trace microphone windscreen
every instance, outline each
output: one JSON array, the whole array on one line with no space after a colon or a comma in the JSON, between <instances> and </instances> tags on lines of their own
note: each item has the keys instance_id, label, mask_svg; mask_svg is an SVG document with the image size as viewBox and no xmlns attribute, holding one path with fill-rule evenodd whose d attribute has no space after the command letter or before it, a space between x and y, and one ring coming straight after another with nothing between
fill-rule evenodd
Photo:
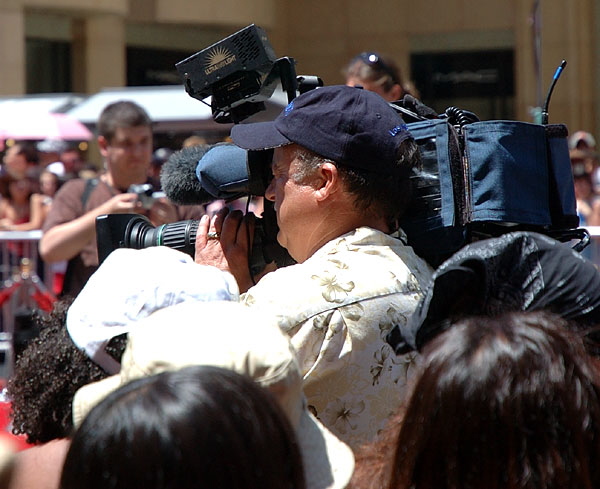
<instances>
[{"instance_id":1,"label":"microphone windscreen","mask_svg":"<svg viewBox=\"0 0 600 489\"><path fill-rule=\"evenodd\" d=\"M168 198L175 203L181 205L195 205L207 203L216 198L203 188L196 175L196 169L199 162L206 153L208 147L201 145L186 147L172 154L163 165L161 170L160 179L162 188Z\"/></svg>"},{"instance_id":2,"label":"microphone windscreen","mask_svg":"<svg viewBox=\"0 0 600 489\"><path fill-rule=\"evenodd\" d=\"M247 152L234 144L226 143L224 144L218 144L209 149L206 153L200 160L196 168L196 175L201 187L216 198L223 199L234 199L249 194L248 181Z\"/></svg>"}]
</instances>

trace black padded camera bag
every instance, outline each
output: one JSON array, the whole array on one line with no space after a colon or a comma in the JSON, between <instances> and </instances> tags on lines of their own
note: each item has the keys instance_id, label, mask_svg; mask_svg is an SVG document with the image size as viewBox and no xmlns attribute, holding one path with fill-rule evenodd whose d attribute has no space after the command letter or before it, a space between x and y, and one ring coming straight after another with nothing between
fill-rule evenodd
<instances>
[{"instance_id":1,"label":"black padded camera bag","mask_svg":"<svg viewBox=\"0 0 600 489\"><path fill-rule=\"evenodd\" d=\"M423 166L414 176L414 191L411 203L401 222L401 226L407 234L409 243L417 252L435 266L473 239L495 236L517 230L534 230L551 235L555 233L559 235L566 230L577 228L579 221L577 217L573 183L567 141L568 131L565 125L543 125L516 121L500 120L470 122L460 115L460 110L454 109L459 115L457 124L446 118L438 118L409 123L408 126L421 151Z\"/></svg>"}]
</instances>

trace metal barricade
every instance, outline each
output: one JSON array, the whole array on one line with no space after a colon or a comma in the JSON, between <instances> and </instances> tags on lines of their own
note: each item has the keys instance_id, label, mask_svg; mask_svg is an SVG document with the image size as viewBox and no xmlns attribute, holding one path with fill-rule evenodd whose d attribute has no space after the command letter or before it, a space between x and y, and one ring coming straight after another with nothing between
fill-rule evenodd
<instances>
[{"instance_id":1,"label":"metal barricade","mask_svg":"<svg viewBox=\"0 0 600 489\"><path fill-rule=\"evenodd\" d=\"M18 314L26 308L38 307L40 292L46 293L46 289L50 290L53 278L51 269L40 259L38 251L38 244L43 232L39 230L22 232L18 231L0 231L0 302L2 309L0 335L0 377L7 378L11 375L15 356L15 331ZM53 298L51 293L43 299L48 307Z\"/></svg>"},{"instance_id":2,"label":"metal barricade","mask_svg":"<svg viewBox=\"0 0 600 489\"><path fill-rule=\"evenodd\" d=\"M3 379L2 384L5 384L5 380L9 378L12 375L14 362L14 350L12 340L12 334L3 332L0 332L0 379Z\"/></svg>"},{"instance_id":3,"label":"metal barricade","mask_svg":"<svg viewBox=\"0 0 600 489\"><path fill-rule=\"evenodd\" d=\"M38 244L42 234L42 230L35 230L31 231L0 231L0 277L3 281L9 278L14 271L14 266L18 267L18 263L15 264L11 257L20 250L22 250L22 257L28 258L37 270L37 264L39 259L38 250Z\"/></svg>"}]
</instances>

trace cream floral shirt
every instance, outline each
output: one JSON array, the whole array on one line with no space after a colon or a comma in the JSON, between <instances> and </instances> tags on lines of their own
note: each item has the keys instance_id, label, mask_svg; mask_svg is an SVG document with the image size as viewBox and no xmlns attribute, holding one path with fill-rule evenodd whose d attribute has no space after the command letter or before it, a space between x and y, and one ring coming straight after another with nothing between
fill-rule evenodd
<instances>
[{"instance_id":1,"label":"cream floral shirt","mask_svg":"<svg viewBox=\"0 0 600 489\"><path fill-rule=\"evenodd\" d=\"M298 353L303 371L305 392L311 411L337 436L354 448L372 439L384 425L387 418L398 406L414 365L415 354L396 356L384 338L394 324L405 324L429 282L432 271L428 265L398 239L367 227L361 227L326 244L304 263L282 268L266 275L241 298L246 305L259 308L289 334Z\"/></svg>"}]
</instances>

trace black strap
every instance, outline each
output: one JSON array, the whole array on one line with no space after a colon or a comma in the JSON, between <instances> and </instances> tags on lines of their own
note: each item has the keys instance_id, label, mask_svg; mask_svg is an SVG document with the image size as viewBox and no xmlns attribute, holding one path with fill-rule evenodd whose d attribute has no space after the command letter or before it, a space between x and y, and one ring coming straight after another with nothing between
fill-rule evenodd
<instances>
[{"instance_id":1,"label":"black strap","mask_svg":"<svg viewBox=\"0 0 600 489\"><path fill-rule=\"evenodd\" d=\"M93 190L95 189L99 182L99 178L92 178L87 180L82 194L81 199L82 207L85 214L85 207L88 200Z\"/></svg>"},{"instance_id":2,"label":"black strap","mask_svg":"<svg viewBox=\"0 0 600 489\"><path fill-rule=\"evenodd\" d=\"M73 283L75 270L83 266L80 255L78 254L68 261L63 282L63 287L60 296L63 297L69 295L73 295ZM82 211L84 215L86 211L85 207L92 192L97 186L99 182L99 178L91 178L86 181L81 197ZM74 294L78 293L76 290Z\"/></svg>"}]
</instances>

